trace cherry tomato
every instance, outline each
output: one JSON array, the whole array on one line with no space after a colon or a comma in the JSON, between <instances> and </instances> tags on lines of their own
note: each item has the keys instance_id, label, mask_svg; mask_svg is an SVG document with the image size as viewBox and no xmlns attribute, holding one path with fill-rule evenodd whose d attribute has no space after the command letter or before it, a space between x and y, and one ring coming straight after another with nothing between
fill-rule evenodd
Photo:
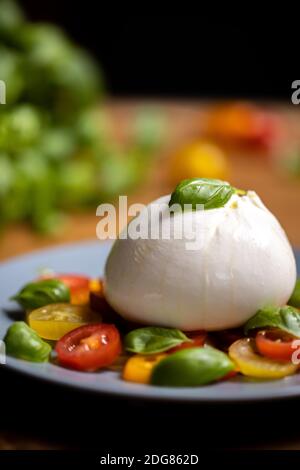
<instances>
[{"instance_id":1,"label":"cherry tomato","mask_svg":"<svg viewBox=\"0 0 300 470\"><path fill-rule=\"evenodd\" d=\"M238 370L233 370L229 372L225 375L225 376L218 380L221 381L225 381L230 379L234 377L238 374Z\"/></svg>"},{"instance_id":2,"label":"cherry tomato","mask_svg":"<svg viewBox=\"0 0 300 470\"><path fill-rule=\"evenodd\" d=\"M150 380L153 369L159 361L168 356L162 353L162 354L153 355L149 356L135 355L128 359L123 370L123 380L134 382L146 384L150 383Z\"/></svg>"},{"instance_id":3,"label":"cherry tomato","mask_svg":"<svg viewBox=\"0 0 300 470\"><path fill-rule=\"evenodd\" d=\"M56 304L50 304L27 313L27 321L30 327L36 331L40 337L50 340L58 340L68 332L88 323L98 323L101 319L100 315L90 310L88 306L84 305L73 305L66 303L60 303Z\"/></svg>"},{"instance_id":4,"label":"cherry tomato","mask_svg":"<svg viewBox=\"0 0 300 470\"><path fill-rule=\"evenodd\" d=\"M177 151L173 158L170 170L170 176L173 182L177 182L183 179L189 178L197 176L202 177L225 179L228 179L229 171L229 164L223 150L212 142L199 140L188 144Z\"/></svg>"},{"instance_id":5,"label":"cherry tomato","mask_svg":"<svg viewBox=\"0 0 300 470\"><path fill-rule=\"evenodd\" d=\"M185 342L169 350L168 349L168 353L172 353L180 350L185 349L202 346L204 345L207 335L208 334L204 331L197 331L199 332L188 333L187 336L193 341L191 342Z\"/></svg>"},{"instance_id":6,"label":"cherry tomato","mask_svg":"<svg viewBox=\"0 0 300 470\"><path fill-rule=\"evenodd\" d=\"M76 292L74 291L80 290L85 288L89 288L90 279L88 277L80 275L74 274L55 274L52 276L60 280L66 284L70 289L70 290Z\"/></svg>"},{"instance_id":7,"label":"cherry tomato","mask_svg":"<svg viewBox=\"0 0 300 470\"><path fill-rule=\"evenodd\" d=\"M237 341L232 344L229 349L229 356L235 363L239 371L244 375L252 377L270 379L277 379L294 374L297 370L297 366L291 363L286 363L278 361L265 357L263 357L255 352L255 341L251 338L245 338Z\"/></svg>"},{"instance_id":8,"label":"cherry tomato","mask_svg":"<svg viewBox=\"0 0 300 470\"><path fill-rule=\"evenodd\" d=\"M58 361L62 366L81 371L94 371L98 369L106 367L112 364L121 352L121 341L119 333L116 327L110 324L94 324L83 326L71 331L61 338L57 343L55 349L58 357Z\"/></svg>"},{"instance_id":9,"label":"cherry tomato","mask_svg":"<svg viewBox=\"0 0 300 470\"><path fill-rule=\"evenodd\" d=\"M75 305L80 305L88 303L89 297L90 284L91 280L87 277L82 275L74 274L68 274L52 273L54 274L41 276L44 279L54 278L60 280L68 286L70 290L71 294L71 303Z\"/></svg>"},{"instance_id":10,"label":"cherry tomato","mask_svg":"<svg viewBox=\"0 0 300 470\"><path fill-rule=\"evenodd\" d=\"M268 150L276 140L281 136L282 126L278 116L273 113L267 112L249 103L237 102L219 106L211 110L208 116L206 127L206 133L210 136L236 144L251 145L259 147Z\"/></svg>"},{"instance_id":11,"label":"cherry tomato","mask_svg":"<svg viewBox=\"0 0 300 470\"><path fill-rule=\"evenodd\" d=\"M272 329L258 332L255 339L257 348L260 354L269 358L282 361L290 361L293 353L295 352L295 348L292 347L295 338L279 329Z\"/></svg>"}]
</instances>

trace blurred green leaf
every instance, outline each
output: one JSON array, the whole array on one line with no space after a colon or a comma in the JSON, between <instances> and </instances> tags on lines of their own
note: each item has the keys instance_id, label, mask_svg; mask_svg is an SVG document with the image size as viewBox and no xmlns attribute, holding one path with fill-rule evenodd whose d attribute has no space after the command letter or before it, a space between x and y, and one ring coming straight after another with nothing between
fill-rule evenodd
<instances>
[{"instance_id":1,"label":"blurred green leaf","mask_svg":"<svg viewBox=\"0 0 300 470\"><path fill-rule=\"evenodd\" d=\"M78 147L78 143L75 135L70 129L62 127L56 127L47 129L42 133L39 145L40 152L50 161L55 162L60 162L73 156L75 152Z\"/></svg>"},{"instance_id":2,"label":"blurred green leaf","mask_svg":"<svg viewBox=\"0 0 300 470\"><path fill-rule=\"evenodd\" d=\"M283 159L283 164L287 171L292 175L296 176L300 176L300 153L298 150L294 150L284 161Z\"/></svg>"},{"instance_id":3,"label":"blurred green leaf","mask_svg":"<svg viewBox=\"0 0 300 470\"><path fill-rule=\"evenodd\" d=\"M55 71L57 66L61 64L72 51L72 44L60 28L51 24L35 23L27 23L20 34L23 48L26 53L26 58L31 64L48 72Z\"/></svg>"},{"instance_id":4,"label":"blurred green leaf","mask_svg":"<svg viewBox=\"0 0 300 470\"><path fill-rule=\"evenodd\" d=\"M97 108L88 108L79 114L75 122L74 127L78 140L79 144L85 146L102 146L106 144L110 133L108 120L106 114Z\"/></svg>"},{"instance_id":5,"label":"blurred green leaf","mask_svg":"<svg viewBox=\"0 0 300 470\"><path fill-rule=\"evenodd\" d=\"M22 36L22 43L26 53L26 74L32 77L27 87L27 95L30 100L40 105L49 106L52 111L57 114L58 118L74 117L73 113L93 103L100 96L102 88L102 80L99 68L89 54L73 45L59 28L45 24L29 24L24 30Z\"/></svg>"},{"instance_id":6,"label":"blurred green leaf","mask_svg":"<svg viewBox=\"0 0 300 470\"><path fill-rule=\"evenodd\" d=\"M166 124L165 120L164 115L161 110L152 106L140 108L137 113L133 123L133 129L132 136L133 144L141 149L145 152L151 152L157 149L159 145L161 145L165 132Z\"/></svg>"},{"instance_id":7,"label":"blurred green leaf","mask_svg":"<svg viewBox=\"0 0 300 470\"><path fill-rule=\"evenodd\" d=\"M122 151L107 153L99 166L99 169L97 173L97 189L102 198L112 198L120 194L124 194L137 184L144 170L144 162L140 159L140 155L136 151L132 150L131 152L122 153Z\"/></svg>"},{"instance_id":8,"label":"blurred green leaf","mask_svg":"<svg viewBox=\"0 0 300 470\"><path fill-rule=\"evenodd\" d=\"M13 183L14 177L14 168L12 163L7 154L1 153L0 154L0 197L2 197L7 194Z\"/></svg>"},{"instance_id":9,"label":"blurred green leaf","mask_svg":"<svg viewBox=\"0 0 300 470\"><path fill-rule=\"evenodd\" d=\"M103 95L103 78L99 67L89 54L74 44L60 28L50 25L25 21L21 11L13 0L0 0L0 80L5 80L7 92L7 106L0 106L0 222L2 226L11 221L29 221L36 230L43 233L56 232L64 221L60 209L78 209L128 192L144 178L151 161L150 157L162 141L164 132L164 120L161 111L154 107L140 108L130 127L130 140L128 148L120 148L112 137L106 112L98 108L98 101Z\"/></svg>"},{"instance_id":10,"label":"blurred green leaf","mask_svg":"<svg viewBox=\"0 0 300 470\"><path fill-rule=\"evenodd\" d=\"M0 149L7 150L16 151L32 144L36 142L40 135L42 124L40 115L34 107L24 104L16 107L1 115L0 116Z\"/></svg>"},{"instance_id":11,"label":"blurred green leaf","mask_svg":"<svg viewBox=\"0 0 300 470\"><path fill-rule=\"evenodd\" d=\"M4 81L6 85L6 101L7 105L11 105L15 103L20 97L24 89L24 77L22 67L22 59L19 53L16 52L2 46L0 41L0 79ZM4 111L3 109L0 111ZM1 18L1 12L0 15Z\"/></svg>"},{"instance_id":12,"label":"blurred green leaf","mask_svg":"<svg viewBox=\"0 0 300 470\"><path fill-rule=\"evenodd\" d=\"M53 79L54 83L60 90L60 107L63 113L67 113L69 109L76 109L88 106L98 98L100 98L100 92L102 88L101 78L99 69L89 55L85 52L79 49L73 49L72 53L67 55L64 59L53 71Z\"/></svg>"},{"instance_id":13,"label":"blurred green leaf","mask_svg":"<svg viewBox=\"0 0 300 470\"><path fill-rule=\"evenodd\" d=\"M19 29L24 23L24 17L23 13L16 2L12 0L0 0L0 41L4 41L8 45L15 45L16 39Z\"/></svg>"},{"instance_id":14,"label":"blurred green leaf","mask_svg":"<svg viewBox=\"0 0 300 470\"><path fill-rule=\"evenodd\" d=\"M65 163L57 174L59 189L60 204L64 207L80 208L80 206L84 205L93 200L95 193L95 166L90 160L86 159L78 160L75 159Z\"/></svg>"},{"instance_id":15,"label":"blurred green leaf","mask_svg":"<svg viewBox=\"0 0 300 470\"><path fill-rule=\"evenodd\" d=\"M14 177L12 184L7 193L5 198L1 199L1 213L2 221L7 222L22 220L26 219L30 210L28 197L28 193L30 185L29 181L27 180L17 168L15 168Z\"/></svg>"}]
</instances>

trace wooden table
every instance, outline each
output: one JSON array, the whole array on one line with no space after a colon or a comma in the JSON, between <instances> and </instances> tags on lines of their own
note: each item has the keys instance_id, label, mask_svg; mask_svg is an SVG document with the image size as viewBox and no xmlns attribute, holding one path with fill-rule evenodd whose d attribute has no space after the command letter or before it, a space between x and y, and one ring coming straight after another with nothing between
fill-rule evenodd
<instances>
[{"instance_id":1,"label":"wooden table","mask_svg":"<svg viewBox=\"0 0 300 470\"><path fill-rule=\"evenodd\" d=\"M300 190L300 180L293 180L282 171L279 166L263 157L251 154L247 157L238 150L232 150L229 156L231 163L231 182L238 187L256 190L267 206L278 218L285 229L292 244L300 247L300 225L299 212ZM145 184L130 197L131 202L148 202L156 197L171 191L173 185L168 181L167 174L168 169L167 162L168 158L178 146L200 135L204 115L209 104L184 102L180 103L158 103L164 110L168 122L166 143L149 179ZM6 230L0 242L0 259L4 259L40 248L61 243L95 238L96 225L98 220L95 214L96 207L88 212L70 216L68 224L64 232L55 237L42 237L32 232L29 227L23 224L19 224L12 226ZM111 103L107 108L115 124L115 132L118 138L122 139L127 124L139 103L130 103L126 102ZM276 106L272 105L286 120L289 134L292 141L300 140L300 116L296 106Z\"/></svg>"},{"instance_id":2,"label":"wooden table","mask_svg":"<svg viewBox=\"0 0 300 470\"><path fill-rule=\"evenodd\" d=\"M280 165L270 161L260 155L244 155L239 151L235 150L230 153L230 159L232 171L231 182L238 187L256 190L267 206L279 219L286 231L292 244L300 247L300 224L299 213L300 191L300 181L294 180L289 177L280 169ZM168 119L167 142L147 182L129 198L131 202L147 202L162 194L169 193L173 186L167 178L168 159L176 147L200 135L204 115L209 103L181 102L158 103L163 109ZM94 208L85 214L71 214L66 230L54 238L40 236L33 233L27 226L20 224L9 227L4 233L0 242L0 259L4 259L40 248L62 243L97 238L95 233L97 221ZM47 435L41 438L32 430L28 433L24 424L20 425L15 416L14 426L9 426L9 419L5 422L8 426L1 427L0 438L0 448L16 449L25 448L55 448L68 446L61 435L57 440L52 434L49 440ZM118 138L122 139L127 124L138 103L124 102L110 103L107 108L115 123L115 132ZM243 443L243 447L294 448L300 449L300 431L295 430L295 435L289 436L279 434L260 442L251 443L251 440ZM288 124L289 142L296 142L300 134L300 116L296 107L292 106L273 106L283 116ZM18 387L25 383L30 387L25 379L8 374L6 390L8 400ZM51 392L60 403L62 393L59 389ZM42 412L47 414L47 410Z\"/></svg>"}]
</instances>

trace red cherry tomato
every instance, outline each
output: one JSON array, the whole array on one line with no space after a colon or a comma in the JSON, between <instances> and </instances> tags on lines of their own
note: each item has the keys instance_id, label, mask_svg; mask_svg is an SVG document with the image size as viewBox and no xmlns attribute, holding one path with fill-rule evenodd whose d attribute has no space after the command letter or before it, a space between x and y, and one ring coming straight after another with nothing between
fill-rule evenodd
<instances>
[{"instance_id":1,"label":"red cherry tomato","mask_svg":"<svg viewBox=\"0 0 300 470\"><path fill-rule=\"evenodd\" d=\"M238 374L238 371L237 370L233 370L229 372L225 375L225 376L218 380L221 381L225 381L230 379L234 377Z\"/></svg>"},{"instance_id":2,"label":"red cherry tomato","mask_svg":"<svg viewBox=\"0 0 300 470\"><path fill-rule=\"evenodd\" d=\"M262 355L275 360L284 361L290 361L293 353L296 349L292 347L293 342L295 339L294 337L278 329L272 329L268 330L264 330L258 332L255 339L258 352Z\"/></svg>"},{"instance_id":3,"label":"red cherry tomato","mask_svg":"<svg viewBox=\"0 0 300 470\"><path fill-rule=\"evenodd\" d=\"M88 277L80 275L74 274L54 274L53 277L62 281L63 282L70 288L71 294L74 294L85 290L89 291L89 286L90 280Z\"/></svg>"},{"instance_id":4,"label":"red cherry tomato","mask_svg":"<svg viewBox=\"0 0 300 470\"><path fill-rule=\"evenodd\" d=\"M168 349L168 353L171 353L185 349L202 346L204 345L207 335L208 334L204 331L196 331L198 332L188 333L187 336L193 341L191 342L185 342L169 350Z\"/></svg>"},{"instance_id":5,"label":"red cherry tomato","mask_svg":"<svg viewBox=\"0 0 300 470\"><path fill-rule=\"evenodd\" d=\"M241 145L252 146L267 150L271 149L274 143L281 139L283 132L283 125L280 118L277 114L265 110L248 103L236 102L219 106L211 110L208 114L206 125L206 133L215 138L235 144Z\"/></svg>"},{"instance_id":6,"label":"red cherry tomato","mask_svg":"<svg viewBox=\"0 0 300 470\"><path fill-rule=\"evenodd\" d=\"M106 324L92 324L90 325L85 325L69 332L58 341L55 348L60 365L73 369L83 371L94 371L112 364L121 351L121 341L119 333L114 325Z\"/></svg>"},{"instance_id":7,"label":"red cherry tomato","mask_svg":"<svg viewBox=\"0 0 300 470\"><path fill-rule=\"evenodd\" d=\"M69 287L71 295L71 303L76 305L80 305L88 303L89 298L90 284L90 278L82 275L72 274L64 274L54 273L54 274L43 276L43 278L53 278L58 279L64 283Z\"/></svg>"}]
</instances>

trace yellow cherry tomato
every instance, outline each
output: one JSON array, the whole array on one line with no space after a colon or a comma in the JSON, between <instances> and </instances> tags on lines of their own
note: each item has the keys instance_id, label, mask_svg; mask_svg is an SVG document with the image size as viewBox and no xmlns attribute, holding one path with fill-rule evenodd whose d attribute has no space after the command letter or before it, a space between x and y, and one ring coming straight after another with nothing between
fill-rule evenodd
<instances>
[{"instance_id":1,"label":"yellow cherry tomato","mask_svg":"<svg viewBox=\"0 0 300 470\"><path fill-rule=\"evenodd\" d=\"M88 306L80 305L74 305L63 303L59 304L51 304L31 311L28 315L28 320L29 326L37 332L40 337L50 340L58 340L68 332L85 324L99 322L101 321L101 316L98 314L91 311Z\"/></svg>"},{"instance_id":2,"label":"yellow cherry tomato","mask_svg":"<svg viewBox=\"0 0 300 470\"><path fill-rule=\"evenodd\" d=\"M278 379L295 373L297 369L297 366L291 363L277 361L261 356L255 352L255 340L248 338L244 338L234 342L230 347L228 352L230 357L236 364L240 372L245 375L250 377L270 379Z\"/></svg>"},{"instance_id":3,"label":"yellow cherry tomato","mask_svg":"<svg viewBox=\"0 0 300 470\"><path fill-rule=\"evenodd\" d=\"M229 166L225 154L221 148L210 142L200 140L187 145L178 151L171 162L171 176L173 181L177 182L183 179L195 177L204 177L222 179L227 179L229 172Z\"/></svg>"},{"instance_id":4,"label":"yellow cherry tomato","mask_svg":"<svg viewBox=\"0 0 300 470\"><path fill-rule=\"evenodd\" d=\"M132 357L127 361L123 370L123 379L127 381L135 382L139 383L146 384L150 383L150 379L152 371L155 365L160 361L168 355L164 354L158 354L156 355L146 356L140 355L136 355Z\"/></svg>"}]
</instances>

